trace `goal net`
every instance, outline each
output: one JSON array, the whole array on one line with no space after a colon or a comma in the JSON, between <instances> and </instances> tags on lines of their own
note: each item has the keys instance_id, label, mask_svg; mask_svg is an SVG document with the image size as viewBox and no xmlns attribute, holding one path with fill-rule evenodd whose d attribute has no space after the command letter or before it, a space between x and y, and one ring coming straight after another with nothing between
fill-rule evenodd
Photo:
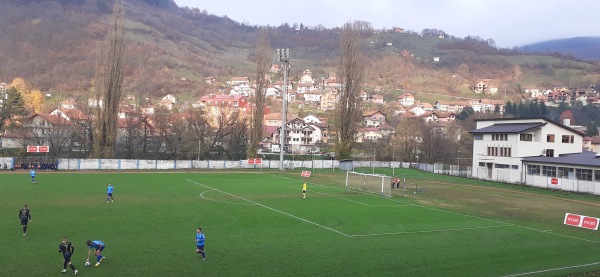
<instances>
[{"instance_id":1,"label":"goal net","mask_svg":"<svg viewBox=\"0 0 600 277\"><path fill-rule=\"evenodd\" d=\"M375 193L382 195L382 196L391 197L391 177L383 175L375 174L357 173L359 172L348 171L346 178L346 191L352 190L364 192Z\"/></svg>"}]
</instances>

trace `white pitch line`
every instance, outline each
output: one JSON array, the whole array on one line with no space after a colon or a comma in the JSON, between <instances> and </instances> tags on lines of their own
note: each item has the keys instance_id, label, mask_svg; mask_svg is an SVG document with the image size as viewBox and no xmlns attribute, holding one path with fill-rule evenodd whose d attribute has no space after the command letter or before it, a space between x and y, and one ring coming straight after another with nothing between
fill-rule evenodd
<instances>
[{"instance_id":1,"label":"white pitch line","mask_svg":"<svg viewBox=\"0 0 600 277\"><path fill-rule=\"evenodd\" d=\"M514 274L501 276L502 277L508 277L521 276L535 274L562 270L576 268L591 266L600 264L600 262L594 262L596 263L592 263L579 265L564 267L549 269L544 270L536 271L521 273Z\"/></svg>"},{"instance_id":2,"label":"white pitch line","mask_svg":"<svg viewBox=\"0 0 600 277\"><path fill-rule=\"evenodd\" d=\"M215 202L231 204L240 205L254 205L256 204L240 203L239 203L227 201L212 199L204 196L204 193L210 191L212 190L208 190L206 191L203 192L199 195L203 198L207 200Z\"/></svg>"},{"instance_id":3,"label":"white pitch line","mask_svg":"<svg viewBox=\"0 0 600 277\"><path fill-rule=\"evenodd\" d=\"M383 198L390 201L391 201L428 209L442 212L451 214L473 218L486 221L502 224L505 224L534 231L552 235L559 236L572 239L593 243L600 244L600 241L596 241L567 235L561 234L554 232L549 232L545 230L538 229L521 225L514 224L497 220L480 217L451 211L417 204L412 203L408 203L394 199L390 198ZM295 180L295 179L287 177L282 176L272 175L273 176L279 177L284 179ZM327 187L331 186L327 186L316 184L317 185Z\"/></svg>"},{"instance_id":4,"label":"white pitch line","mask_svg":"<svg viewBox=\"0 0 600 277\"><path fill-rule=\"evenodd\" d=\"M187 181L216 191L235 197L246 201L262 207L291 217L314 225L328 230L342 235L347 237L351 237L351 236L342 232L336 230L329 227L325 226L319 224L300 217L281 211L267 206L251 200L223 191L213 188L209 186L205 185L199 183L188 179Z\"/></svg>"},{"instance_id":5,"label":"white pitch line","mask_svg":"<svg viewBox=\"0 0 600 277\"><path fill-rule=\"evenodd\" d=\"M417 231L395 232L385 233L367 234L351 235L351 237L357 237L376 236L393 235L406 234L427 233L441 232L458 231L472 230L479 229L488 229L493 228L508 227L511 225L499 225L497 226L486 226L480 227L458 228L449 229L429 230Z\"/></svg>"}]
</instances>

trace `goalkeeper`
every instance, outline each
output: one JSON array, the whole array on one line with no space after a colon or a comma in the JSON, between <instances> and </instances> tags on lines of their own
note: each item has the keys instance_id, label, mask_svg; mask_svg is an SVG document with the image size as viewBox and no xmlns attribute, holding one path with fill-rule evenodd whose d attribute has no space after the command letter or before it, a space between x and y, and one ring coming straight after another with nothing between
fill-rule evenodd
<instances>
[{"instance_id":1,"label":"goalkeeper","mask_svg":"<svg viewBox=\"0 0 600 277\"><path fill-rule=\"evenodd\" d=\"M306 198L306 193L307 187L306 180L303 184L302 190L303 196L303 198Z\"/></svg>"}]
</instances>

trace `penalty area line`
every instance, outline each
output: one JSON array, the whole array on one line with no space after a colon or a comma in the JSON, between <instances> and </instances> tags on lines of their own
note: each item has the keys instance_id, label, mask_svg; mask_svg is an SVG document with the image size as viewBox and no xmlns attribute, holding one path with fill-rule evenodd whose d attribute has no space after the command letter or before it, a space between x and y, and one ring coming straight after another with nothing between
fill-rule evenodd
<instances>
[{"instance_id":1,"label":"penalty area line","mask_svg":"<svg viewBox=\"0 0 600 277\"><path fill-rule=\"evenodd\" d=\"M381 233L369 234L365 234L351 235L351 237L358 237L377 236L394 235L407 234L428 233L444 232L457 231L475 230L480 229L500 228L502 227L509 227L512 225L499 225L495 226L487 226L479 227L459 228L445 229L431 230L413 231L397 232Z\"/></svg>"},{"instance_id":2,"label":"penalty area line","mask_svg":"<svg viewBox=\"0 0 600 277\"><path fill-rule=\"evenodd\" d=\"M280 213L299 220L308 223L342 235L346 237L352 237L349 235L331 228L311 221L291 214L281 211L251 200L244 198L240 196L236 195L205 185L188 179L187 181L191 183L211 189L220 192L224 194L244 200L255 205L257 205L275 212Z\"/></svg>"},{"instance_id":3,"label":"penalty area line","mask_svg":"<svg viewBox=\"0 0 600 277\"><path fill-rule=\"evenodd\" d=\"M578 265L564 267L548 269L544 270L534 271L514 274L501 276L502 277L507 277L522 276L534 274L543 273L554 271L564 270L569 269L584 267L586 267L600 264L600 262L596 262L594 263L593 263Z\"/></svg>"}]
</instances>

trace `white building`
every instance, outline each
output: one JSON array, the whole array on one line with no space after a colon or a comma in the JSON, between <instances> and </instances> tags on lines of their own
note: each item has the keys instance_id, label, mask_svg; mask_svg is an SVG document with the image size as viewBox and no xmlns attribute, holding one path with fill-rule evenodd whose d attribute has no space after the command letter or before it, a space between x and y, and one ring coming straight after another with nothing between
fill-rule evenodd
<instances>
[{"instance_id":1,"label":"white building","mask_svg":"<svg viewBox=\"0 0 600 277\"><path fill-rule=\"evenodd\" d=\"M482 119L476 121L476 129L470 132L473 136L473 154L472 175L477 178L484 179L489 179L515 183L524 182L523 177L525 172L523 159L530 157L558 157L565 154L581 153L583 145L583 134L573 128L551 120L543 118L515 119L509 118L500 118L498 119Z\"/></svg>"}]
</instances>

